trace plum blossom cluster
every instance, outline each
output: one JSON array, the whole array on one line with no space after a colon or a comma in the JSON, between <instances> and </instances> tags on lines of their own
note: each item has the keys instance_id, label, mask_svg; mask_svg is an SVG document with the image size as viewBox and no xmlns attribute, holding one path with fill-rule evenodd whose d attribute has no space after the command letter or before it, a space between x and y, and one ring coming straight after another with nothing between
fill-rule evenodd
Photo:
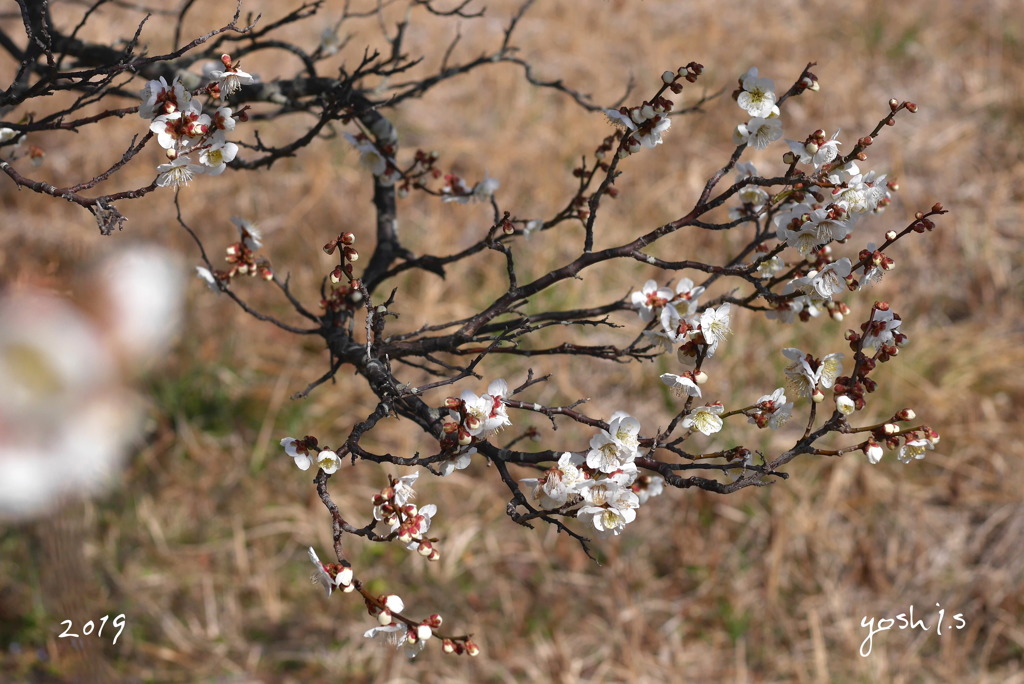
<instances>
[{"instance_id":1,"label":"plum blossom cluster","mask_svg":"<svg viewBox=\"0 0 1024 684\"><path fill-rule=\"evenodd\" d=\"M521 483L531 488L531 496L543 510L575 510L577 518L588 519L599 534L620 534L626 525L635 520L637 507L663 491L664 479L657 475L639 475L636 459L640 454L639 434L641 425L635 417L620 411L613 414L607 428L594 436L586 453L563 453L555 466L547 470L541 477L521 479Z\"/></svg>"},{"instance_id":2,"label":"plum blossom cluster","mask_svg":"<svg viewBox=\"0 0 1024 684\"><path fill-rule=\"evenodd\" d=\"M309 546L308 555L315 569L311 579L325 588L328 598L336 590L346 593L357 592L362 596L368 613L377 622L377 626L366 631L363 637L377 640L397 648L403 647L410 658L417 656L430 640L438 635L442 641L442 649L445 653L475 656L479 654L479 648L469 636L445 636L437 634L443 623L443 618L435 613L420 621L412 620L403 614L406 609L404 600L397 594L386 594L375 595L366 590L362 582L356 578L352 569L348 564L322 562L313 548Z\"/></svg>"},{"instance_id":3,"label":"plum blossom cluster","mask_svg":"<svg viewBox=\"0 0 1024 684\"><path fill-rule=\"evenodd\" d=\"M371 594L355 575L350 563L323 563L311 546L307 553L316 570L311 580L323 586L329 598L335 590L345 593L357 592L362 596L368 613L378 624L364 633L364 638L375 639L395 647L404 647L409 657L415 657L431 639L438 635L445 653L477 655L480 649L469 636L454 636L437 634L443 623L441 615L433 614L418 622L405 615L405 602L396 594ZM433 544L438 540L426 538L425 534L437 509L434 505L418 507L412 502L416 495L413 487L419 472L399 478L389 477L389 485L373 497L373 519L389 527L392 534L382 540L396 539L429 560L438 560L439 553ZM287 453L301 470L306 470L315 463L327 475L333 474L339 465L336 451L320 448L316 437L308 436L301 439L287 438L280 440Z\"/></svg>"},{"instance_id":4,"label":"plum blossom cluster","mask_svg":"<svg viewBox=\"0 0 1024 684\"><path fill-rule=\"evenodd\" d=\"M665 71L662 76L662 87L656 96L638 106L604 110L605 115L611 123L620 129L621 142L617 152L618 159L624 158L636 153L643 148L652 149L663 142L663 136L672 125L669 115L675 103L661 94L668 90L675 94L681 93L683 89L683 82L694 83L703 71L703 66L694 61L674 71Z\"/></svg>"},{"instance_id":5,"label":"plum blossom cluster","mask_svg":"<svg viewBox=\"0 0 1024 684\"><path fill-rule=\"evenodd\" d=\"M495 432L511 424L504 401L509 394L508 383L503 379L497 379L488 384L487 393L479 396L470 390L464 390L459 397L449 397L444 404L449 414L442 427L441 447L443 451L453 453L451 457L440 464L439 475L446 476L457 470L465 469L470 464L472 454L476 453L476 447L471 445L476 441L485 440Z\"/></svg>"},{"instance_id":6,"label":"plum blossom cluster","mask_svg":"<svg viewBox=\"0 0 1024 684\"><path fill-rule=\"evenodd\" d=\"M274 275L270 262L255 253L263 247L261 234L257 227L248 221L234 216L231 221L237 228L239 235L238 241L231 244L225 249L225 260L230 266L225 269L211 269L204 266L196 266L196 273L211 289L218 292L237 276L244 275L261 278L268 281L273 279Z\"/></svg>"},{"instance_id":7,"label":"plum blossom cluster","mask_svg":"<svg viewBox=\"0 0 1024 684\"><path fill-rule=\"evenodd\" d=\"M430 526L432 518L438 512L434 503L419 507L411 501L415 496L413 486L420 473L415 471L413 474L396 479L390 477L390 485L373 497L373 518L387 525L399 541L429 560L434 561L440 559L440 553L435 546L437 539L428 539L425 535Z\"/></svg>"},{"instance_id":8,"label":"plum blossom cluster","mask_svg":"<svg viewBox=\"0 0 1024 684\"><path fill-rule=\"evenodd\" d=\"M903 431L899 423L915 419L915 413L909 409L905 409L893 417L893 420L873 429L871 437L859 447L871 464L876 464L884 457L885 448L896 452L897 459L902 463L907 464L924 458L927 451L931 451L940 440L939 434L927 425Z\"/></svg>"},{"instance_id":9,"label":"plum blossom cluster","mask_svg":"<svg viewBox=\"0 0 1024 684\"><path fill-rule=\"evenodd\" d=\"M688 278L683 278L677 284L674 291L666 287L659 287L656 281L648 280L640 290L631 294L631 300L643 323L649 324L656 320L659 324L644 331L644 336L652 343L660 346L666 350L676 349L681 361L692 363L695 359L701 361L714 356L719 346L731 333L731 305L727 303L698 310L698 299L705 290L704 286L697 286Z\"/></svg>"},{"instance_id":10,"label":"plum blossom cluster","mask_svg":"<svg viewBox=\"0 0 1024 684\"><path fill-rule=\"evenodd\" d=\"M774 82L770 79L759 76L758 67L751 67L739 80L739 86L733 95L737 103L752 119L736 126L733 138L737 145L747 145L759 149L763 149L782 136L782 126Z\"/></svg>"},{"instance_id":11,"label":"plum blossom cluster","mask_svg":"<svg viewBox=\"0 0 1024 684\"><path fill-rule=\"evenodd\" d=\"M187 185L197 174L220 175L237 154L238 146L226 139L227 134L235 129L237 117L230 107L220 105L212 113L206 113L198 97L184 87L177 76L169 85L164 77L147 82L141 93L140 117L152 120L149 127L169 161L156 167L159 173L156 182L159 187ZM244 84L253 82L253 76L239 69L228 54L221 57L224 68L210 71L208 75L213 81L204 89L208 94L225 98Z\"/></svg>"}]
</instances>

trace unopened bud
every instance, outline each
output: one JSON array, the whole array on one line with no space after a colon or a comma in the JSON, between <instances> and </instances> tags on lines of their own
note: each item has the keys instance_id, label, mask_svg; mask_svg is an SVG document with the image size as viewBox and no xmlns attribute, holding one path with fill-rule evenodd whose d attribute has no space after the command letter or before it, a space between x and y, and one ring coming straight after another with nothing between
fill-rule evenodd
<instances>
[{"instance_id":1,"label":"unopened bud","mask_svg":"<svg viewBox=\"0 0 1024 684\"><path fill-rule=\"evenodd\" d=\"M424 624L421 624L416 627L416 633L418 640L425 641L431 638L432 634L432 630L429 626Z\"/></svg>"},{"instance_id":2,"label":"unopened bud","mask_svg":"<svg viewBox=\"0 0 1024 684\"><path fill-rule=\"evenodd\" d=\"M883 447L873 440L869 440L860 447L871 464L877 464L881 459L884 454Z\"/></svg>"},{"instance_id":3,"label":"unopened bud","mask_svg":"<svg viewBox=\"0 0 1024 684\"><path fill-rule=\"evenodd\" d=\"M886 423L883 427L883 433L888 436L894 435L900 433L900 427L894 423Z\"/></svg>"},{"instance_id":4,"label":"unopened bud","mask_svg":"<svg viewBox=\"0 0 1024 684\"><path fill-rule=\"evenodd\" d=\"M824 400L825 396L821 390L817 388L815 388L812 394L811 398L814 403L820 403Z\"/></svg>"},{"instance_id":5,"label":"unopened bud","mask_svg":"<svg viewBox=\"0 0 1024 684\"><path fill-rule=\"evenodd\" d=\"M473 642L468 640L465 642L465 646L467 654L471 656L477 656L480 652L480 648Z\"/></svg>"},{"instance_id":6,"label":"unopened bud","mask_svg":"<svg viewBox=\"0 0 1024 684\"><path fill-rule=\"evenodd\" d=\"M707 373L701 370L693 372L693 378L695 383L699 385L705 384L708 381L709 377Z\"/></svg>"},{"instance_id":7,"label":"unopened bud","mask_svg":"<svg viewBox=\"0 0 1024 684\"><path fill-rule=\"evenodd\" d=\"M455 652L456 648L455 643L451 639L445 638L442 643L442 652L449 654Z\"/></svg>"},{"instance_id":8,"label":"unopened bud","mask_svg":"<svg viewBox=\"0 0 1024 684\"><path fill-rule=\"evenodd\" d=\"M352 584L354 577L354 571L349 567L344 567L338 573L336 577L336 584L342 587L346 587Z\"/></svg>"},{"instance_id":9,"label":"unopened bud","mask_svg":"<svg viewBox=\"0 0 1024 684\"><path fill-rule=\"evenodd\" d=\"M671 84L676 78L676 74L670 71L665 71L662 75L663 82L667 84Z\"/></svg>"},{"instance_id":10,"label":"unopened bud","mask_svg":"<svg viewBox=\"0 0 1024 684\"><path fill-rule=\"evenodd\" d=\"M895 230L891 230L885 233L885 238L888 240L894 240L897 238L898 234Z\"/></svg>"},{"instance_id":11,"label":"unopened bud","mask_svg":"<svg viewBox=\"0 0 1024 684\"><path fill-rule=\"evenodd\" d=\"M891 99L890 99L888 103L890 107L891 110L894 111L899 107L899 102L897 99L893 98Z\"/></svg>"},{"instance_id":12,"label":"unopened bud","mask_svg":"<svg viewBox=\"0 0 1024 684\"><path fill-rule=\"evenodd\" d=\"M389 626L392 622L392 616L391 612L385 609L377 615L377 619L378 623L382 626Z\"/></svg>"},{"instance_id":13,"label":"unopened bud","mask_svg":"<svg viewBox=\"0 0 1024 684\"><path fill-rule=\"evenodd\" d=\"M902 421L910 421L916 419L916 412L909 408L905 408L898 412L895 416L895 420Z\"/></svg>"}]
</instances>

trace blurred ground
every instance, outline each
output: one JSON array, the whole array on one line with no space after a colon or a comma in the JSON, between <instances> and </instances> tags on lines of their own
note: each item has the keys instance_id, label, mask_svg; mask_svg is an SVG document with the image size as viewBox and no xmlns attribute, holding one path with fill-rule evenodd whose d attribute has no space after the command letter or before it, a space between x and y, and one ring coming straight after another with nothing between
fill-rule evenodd
<instances>
[{"instance_id":1,"label":"blurred ground","mask_svg":"<svg viewBox=\"0 0 1024 684\"><path fill-rule=\"evenodd\" d=\"M950 211L933 234L900 243L896 267L872 296L893 299L911 339L868 409L880 417L908 405L943 434L937 451L908 467L888 458L872 467L857 453L838 460L797 459L785 483L724 497L690 491L669 493L647 505L622 538L599 542L600 567L552 530L524 530L507 521L500 487L482 465L419 486L420 499L442 507L433 529L443 540L444 559L429 568L402 550L350 543L356 568L372 568L381 589L398 590L416 614L434 612L477 636L484 653L476 659L447 657L430 647L415 661L361 639L370 622L357 601L325 597L309 583L305 547L329 548L330 520L308 483L276 446L283 435L342 435L364 391L342 378L299 403L287 399L326 369L325 353L255 321L195 281L185 328L165 365L144 379L151 406L146 440L132 457L122 486L102 500L69 506L45 520L0 531L0 668L20 681L99 681L106 669L115 681L576 682L734 681L741 682L1024 682L1024 517L1021 431L1014 415L1024 403L1021 260L1024 25L1012 1L861 3L634 0L546 1L530 9L516 42L543 78L558 78L609 106L635 76L637 102L655 90L661 73L697 60L707 71L681 102L726 87L754 64L782 89L812 60L822 88L784 110L786 137L799 138L819 127L851 143L884 115L889 97L915 101L921 112L880 135L868 164L900 178L896 202L874 225L878 236L940 200ZM583 113L561 94L531 89L513 66L495 65L451 82L402 108L396 119L405 150L424 147L471 180L488 173L501 180L500 202L520 217L550 215L572 192L571 167L610 131L600 115ZM260 224L276 268L291 271L295 291L312 293L329 261L318 248L342 229L371 234L370 186L344 141L334 139L262 174L231 173L183 192L184 213L215 252L235 236L228 217L241 215ZM0 283L68 291L68 274L98 255L139 239L157 240L196 262L196 251L176 225L169 192L126 206L128 230L102 239L83 210L16 189L1 179ZM598 239L609 243L687 213L705 178L726 160L741 111L726 97L675 123L661 147L630 159ZM794 346L825 353L842 349L842 326L779 327L746 314L721 361L741 360L721 396L780 385L778 347ZM555 403L589 395L591 414L669 415L650 366L586 368L565 362L542 401ZM475 239L490 223L486 210L413 198L402 205L401 227L413 251L440 252ZM399 300L400 328L459 314L459 300L503 278L497 259L478 269L399 285L420 298ZM105 167L112 142L61 136L35 142L48 150L39 177L73 180ZM960 631L892 630L875 635L871 656L860 657L863 616L892 617L910 607L932 627L941 610L964 615ZM83 640L79 651L55 637L64 618L125 613L128 625L119 643ZM497 40L516 3L490 1L486 20L463 23L457 55L468 59ZM568 300L609 302L655 274L620 270L588 276ZM344 487L331 484L339 506L364 517L384 471L362 467L343 471ZM409 31L406 49L434 66L455 29L453 22L431 21ZM231 18L222 3L197 3L187 25L196 36ZM578 248L543 235L531 237L538 270ZM105 6L94 26L129 36L140 14ZM314 43L341 5L327 1L322 19L289 27L287 38ZM679 258L714 254L724 246L703 235L679 239ZM255 281L238 288L250 300L282 314L283 305ZM143 35L154 51L167 49L166 18L156 17ZM356 60L376 29L369 21L338 60ZM397 429L384 448L409 453L423 443ZM125 141L142 126L128 119L109 128L110 140ZM521 381L526 368L510 363L484 373ZM243 66L270 79L283 66L255 59ZM56 2L54 12L78 19L85 6ZM779 146L754 157L761 168L778 161ZM245 3L272 19L282 12L271 3Z\"/></svg>"}]
</instances>

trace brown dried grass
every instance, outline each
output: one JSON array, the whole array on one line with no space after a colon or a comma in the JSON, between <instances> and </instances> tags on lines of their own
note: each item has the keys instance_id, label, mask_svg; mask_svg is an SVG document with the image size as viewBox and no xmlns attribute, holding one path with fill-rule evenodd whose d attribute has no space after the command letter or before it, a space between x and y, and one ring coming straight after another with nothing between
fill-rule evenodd
<instances>
[{"instance_id":1,"label":"brown dried grass","mask_svg":"<svg viewBox=\"0 0 1024 684\"><path fill-rule=\"evenodd\" d=\"M367 394L343 377L296 408L286 397L323 371L324 353L253 321L198 286L177 351L159 377L149 441L133 460L122 488L103 501L73 506L47 520L0 535L0 611L24 650L0 655L0 663L26 681L70 681L73 672L137 681L563 682L746 681L754 682L1023 681L1024 518L1021 433L1011 414L1024 404L1020 237L1024 104L1018 72L1024 35L1012 1L866 3L610 1L538 3L524 21L518 43L544 78L558 78L609 103L633 74L642 98L662 72L694 59L706 65L705 88L728 87L752 63L783 85L813 59L823 92L796 101L786 112L786 136L842 127L844 141L867 132L893 96L918 102L922 112L886 132L872 149L872 160L902 179L894 208L876 223L879 234L939 200L951 210L935 233L901 246L897 267L874 296L894 299L913 342L881 375L886 381L869 411L912 406L944 435L938 451L909 468L888 460L872 468L859 457L792 463L788 482L724 498L699 492L672 492L646 506L623 538L598 543L603 565L592 564L564 535L510 525L492 475L479 466L421 487L420 500L443 503L436 525L445 557L429 568L400 550L350 543L356 569L379 578L376 589L399 590L416 613L439 610L452 626L476 633L484 652L478 659L445 657L432 647L414 661L361 640L368 623L357 601L330 600L308 585L304 546L329 547L329 519L309 486L280 455L275 441L285 434L341 435ZM501 202L520 216L545 215L564 201L572 185L568 169L608 131L600 116L583 116L562 95L529 89L515 68L496 65L442 87L397 115L406 148L438 148L444 163L475 179L486 170L502 181ZM230 215L259 217L274 261L291 269L296 292L311 291L327 264L317 247L341 229L369 232L369 191L343 142L321 144L264 175L229 174L185 192L186 214L214 246L228 237ZM73 265L128 239L154 238L195 255L174 225L169 196L159 193L132 207L127 233L100 240L80 211L13 190L0 183L5 210L2 269L6 282L40 282L58 288ZM685 213L706 176L725 159L738 110L725 98L673 126L664 146L627 162L622 197L609 207L599 238L603 244ZM595 415L628 406L636 415L665 415L655 384L638 369L567 363L540 400L552 403L590 395ZM719 380L723 399L778 382L777 347L794 343L826 353L841 346L841 328L819 328L820 337L740 317L725 359L766 359ZM400 283L400 329L460 314L465 297L501 286L502 266L496 257L480 268ZM412 250L437 252L474 239L489 223L483 209L408 201L401 226ZM893 631L876 635L872 656L860 658L861 616L891 616L908 608L934 623L937 604L964 615L968 627L958 632ZM79 653L54 637L60 619L126 612L129 627L119 643ZM53 139L43 177L101 168L110 145ZM612 269L589 275L564 301L607 301L654 274ZM332 491L342 508L362 516L384 473L363 467L341 472ZM463 24L462 55L471 56L495 39L514 2L491 1L487 21ZM532 237L538 271L567 256L580 235ZM435 56L454 31L449 23L432 22L407 45ZM198 33L225 19L227 11L211 3L192 10L190 27ZM383 448L408 453L425 445L396 423ZM679 254L716 254L712 236L679 235ZM282 311L259 287L245 285L246 296ZM127 140L138 124L127 120L109 138ZM297 26L293 37L315 41L319 27ZM493 371L520 379L524 367L508 364ZM246 64L270 77L274 64Z\"/></svg>"}]
</instances>

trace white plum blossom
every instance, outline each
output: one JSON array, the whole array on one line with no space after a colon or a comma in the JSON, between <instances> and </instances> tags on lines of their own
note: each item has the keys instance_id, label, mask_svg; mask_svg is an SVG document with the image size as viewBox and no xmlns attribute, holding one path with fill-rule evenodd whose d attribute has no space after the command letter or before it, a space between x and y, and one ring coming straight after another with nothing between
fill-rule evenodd
<instances>
[{"instance_id":1,"label":"white plum blossom","mask_svg":"<svg viewBox=\"0 0 1024 684\"><path fill-rule=\"evenodd\" d=\"M832 387L842 368L843 353L829 354L819 361L799 350L794 348L787 348L782 350L784 356L793 362L785 371L790 386L801 396L813 396L818 385L828 388Z\"/></svg>"},{"instance_id":2,"label":"white plum blossom","mask_svg":"<svg viewBox=\"0 0 1024 684\"><path fill-rule=\"evenodd\" d=\"M650 149L663 142L662 135L671 127L671 121L666 112L657 109L648 103L642 106L628 109L628 115L622 111L609 109L604 112L610 121L615 125L628 131L632 136L633 144L626 149L631 152L641 146Z\"/></svg>"},{"instance_id":3,"label":"white plum blossom","mask_svg":"<svg viewBox=\"0 0 1024 684\"><path fill-rule=\"evenodd\" d=\"M219 130L211 144L200 152L200 162L206 167L205 172L210 175L220 175L226 167L226 164L232 161L237 156L238 146L234 143L225 141Z\"/></svg>"},{"instance_id":4,"label":"white plum blossom","mask_svg":"<svg viewBox=\"0 0 1024 684\"><path fill-rule=\"evenodd\" d=\"M328 571L326 566L321 562L313 548L309 546L308 554L311 561L316 569L315 573L311 579L325 588L328 598L336 587L341 587L343 591L348 592L352 590L353 573L351 567L344 567L339 570L336 577L332 577Z\"/></svg>"},{"instance_id":5,"label":"white plum blossom","mask_svg":"<svg viewBox=\"0 0 1024 684\"><path fill-rule=\"evenodd\" d=\"M587 466L595 470L606 473L612 473L625 465L633 462L638 454L639 445L638 438L640 424L637 419L624 412L618 411L613 414L610 421L608 430L603 430L592 438L590 442L590 450L587 455L586 462Z\"/></svg>"},{"instance_id":6,"label":"white plum blossom","mask_svg":"<svg viewBox=\"0 0 1024 684\"><path fill-rule=\"evenodd\" d=\"M233 117L233 110L229 107L221 107L216 110L211 122L212 127L221 131L231 131L235 129L236 125L236 121Z\"/></svg>"},{"instance_id":7,"label":"white plum blossom","mask_svg":"<svg viewBox=\"0 0 1024 684\"><path fill-rule=\"evenodd\" d=\"M718 416L723 412L724 408L721 404L715 404L696 407L684 418L681 424L683 428L695 429L705 435L709 436L720 431L723 426L723 420Z\"/></svg>"},{"instance_id":8,"label":"white plum blossom","mask_svg":"<svg viewBox=\"0 0 1024 684\"><path fill-rule=\"evenodd\" d=\"M340 464L340 460L335 451L331 450L323 450L318 453L316 460L316 464L326 474L330 475L337 471Z\"/></svg>"},{"instance_id":9,"label":"white plum blossom","mask_svg":"<svg viewBox=\"0 0 1024 684\"><path fill-rule=\"evenodd\" d=\"M313 578L313 580L325 587L328 598L332 593L335 581L326 570L324 566L320 561L314 549L309 546L308 553L311 561L314 565L317 571Z\"/></svg>"},{"instance_id":10,"label":"white plum blossom","mask_svg":"<svg viewBox=\"0 0 1024 684\"><path fill-rule=\"evenodd\" d=\"M705 286L695 286L692 280L688 278L682 278L676 286L676 293L671 303L673 307L683 304L685 305L682 315L692 315L696 310L698 303L698 299L705 290Z\"/></svg>"},{"instance_id":11,"label":"white plum blossom","mask_svg":"<svg viewBox=\"0 0 1024 684\"><path fill-rule=\"evenodd\" d=\"M559 459L557 466L548 470L542 478L532 478L520 480L522 483L533 486L532 497L544 509L551 510L559 508L567 502L570 493L574 493L578 485L585 480L584 475L579 467L583 462L583 458L566 451Z\"/></svg>"},{"instance_id":12,"label":"white plum blossom","mask_svg":"<svg viewBox=\"0 0 1024 684\"><path fill-rule=\"evenodd\" d=\"M245 219L238 217L232 217L231 222L235 225L239 232L241 240L247 249L254 251L258 250L263 247L261 231L251 222Z\"/></svg>"},{"instance_id":13,"label":"white plum blossom","mask_svg":"<svg viewBox=\"0 0 1024 684\"><path fill-rule=\"evenodd\" d=\"M740 80L741 90L737 97L737 104L752 117L768 117L775 108L777 100L774 83L771 79L758 77L758 67L751 67Z\"/></svg>"},{"instance_id":14,"label":"white plum blossom","mask_svg":"<svg viewBox=\"0 0 1024 684\"><path fill-rule=\"evenodd\" d=\"M838 261L828 264L819 271L812 271L809 275L813 288L821 298L828 300L832 295L847 289L845 279L851 275L851 262L849 258L844 258Z\"/></svg>"},{"instance_id":15,"label":"white plum blossom","mask_svg":"<svg viewBox=\"0 0 1024 684\"><path fill-rule=\"evenodd\" d=\"M470 189L462 178L453 175L448 178L448 183L442 190L443 195L442 202L455 202L461 204L489 200L500 185L499 181L485 174L485 178Z\"/></svg>"},{"instance_id":16,"label":"white plum blossom","mask_svg":"<svg viewBox=\"0 0 1024 684\"><path fill-rule=\"evenodd\" d=\"M871 320L868 324L862 342L862 347L866 350L872 350L884 345L891 345L895 340L895 335L899 333L899 327L903 321L890 309L873 309Z\"/></svg>"},{"instance_id":17,"label":"white plum blossom","mask_svg":"<svg viewBox=\"0 0 1024 684\"><path fill-rule=\"evenodd\" d=\"M174 186L173 187L187 186L196 173L203 173L204 167L191 163L190 159L186 156L180 156L166 164L162 164L157 167L159 174L156 181L156 185L160 187Z\"/></svg>"},{"instance_id":18,"label":"white plum blossom","mask_svg":"<svg viewBox=\"0 0 1024 684\"><path fill-rule=\"evenodd\" d=\"M749 416L749 422L756 424L762 428L766 426L774 430L778 429L791 417L794 406L792 402L787 402L787 398L784 392L784 388L779 387L770 395L760 396L755 405L759 413Z\"/></svg>"},{"instance_id":19,"label":"white plum blossom","mask_svg":"<svg viewBox=\"0 0 1024 684\"><path fill-rule=\"evenodd\" d=\"M661 495L664 490L665 479L659 475L645 475L640 477L631 485L631 489L637 496L639 505L645 504L650 498Z\"/></svg>"},{"instance_id":20,"label":"white plum blossom","mask_svg":"<svg viewBox=\"0 0 1024 684\"><path fill-rule=\"evenodd\" d=\"M919 438L918 439L908 440L899 450L897 456L898 460L902 463L907 464L914 460L924 459L926 452L934 448L933 444L927 439Z\"/></svg>"},{"instance_id":21,"label":"white plum blossom","mask_svg":"<svg viewBox=\"0 0 1024 684\"><path fill-rule=\"evenodd\" d=\"M686 375L678 375L670 373L665 373L660 376L661 381L677 392L680 395L686 395L694 397L701 397L701 392L700 388L693 378Z\"/></svg>"},{"instance_id":22,"label":"white plum blossom","mask_svg":"<svg viewBox=\"0 0 1024 684\"><path fill-rule=\"evenodd\" d=\"M786 141L799 163L805 164L810 163L817 169L833 161L838 155L838 147L841 143L837 140L840 131L837 130L830 139L819 145L812 142L807 143L790 140Z\"/></svg>"},{"instance_id":23,"label":"white plum blossom","mask_svg":"<svg viewBox=\"0 0 1024 684\"><path fill-rule=\"evenodd\" d=\"M759 149L765 149L768 145L782 137L782 124L780 118L769 118L755 117L745 124L739 124L735 130L733 138L736 145L743 144Z\"/></svg>"},{"instance_id":24,"label":"white plum blossom","mask_svg":"<svg viewBox=\"0 0 1024 684\"><path fill-rule=\"evenodd\" d=\"M489 199L500 186L500 182L485 173L485 178L474 186L472 193L473 199L477 201L485 201Z\"/></svg>"},{"instance_id":25,"label":"white plum blossom","mask_svg":"<svg viewBox=\"0 0 1024 684\"><path fill-rule=\"evenodd\" d=\"M663 328L668 329L674 327L673 322L679 321L679 314L670 303L678 294L666 287L659 287L655 280L647 280L639 292L632 292L631 301L636 308L641 319L645 324L651 322L657 314L660 318Z\"/></svg>"},{"instance_id":26,"label":"white plum blossom","mask_svg":"<svg viewBox=\"0 0 1024 684\"><path fill-rule=\"evenodd\" d=\"M874 211L888 194L888 189L885 183L886 176L877 174L872 171L865 175L857 174L848 179L845 183L846 187L837 190L833 197L833 201L855 216Z\"/></svg>"},{"instance_id":27,"label":"white plum blossom","mask_svg":"<svg viewBox=\"0 0 1024 684\"><path fill-rule=\"evenodd\" d=\"M618 535L626 525L636 519L636 510L639 506L639 498L634 492L608 480L585 482L581 487L581 493L588 505L584 505L577 513L577 517L592 516L592 523L599 533L610 533Z\"/></svg>"},{"instance_id":28,"label":"white plum blossom","mask_svg":"<svg viewBox=\"0 0 1024 684\"><path fill-rule=\"evenodd\" d=\"M210 270L202 266L195 267L197 276L204 281L211 290L217 293L221 293L221 290L218 284L218 280Z\"/></svg>"},{"instance_id":29,"label":"white plum blossom","mask_svg":"<svg viewBox=\"0 0 1024 684\"><path fill-rule=\"evenodd\" d=\"M756 271L757 276L763 278L771 278L784 269L786 265L785 260L780 256L776 254L759 262Z\"/></svg>"},{"instance_id":30,"label":"white plum blossom","mask_svg":"<svg viewBox=\"0 0 1024 684\"><path fill-rule=\"evenodd\" d=\"M671 119L664 115L659 115L652 126L642 134L635 136L643 147L650 149L663 142L662 135L671 127Z\"/></svg>"},{"instance_id":31,"label":"white plum blossom","mask_svg":"<svg viewBox=\"0 0 1024 684\"><path fill-rule=\"evenodd\" d=\"M157 80L149 80L140 93L142 101L139 108L140 117L148 119L177 110L184 109L192 99L191 94L184 87L176 76L169 86L165 79L161 77Z\"/></svg>"},{"instance_id":32,"label":"white plum blossom","mask_svg":"<svg viewBox=\"0 0 1024 684\"><path fill-rule=\"evenodd\" d=\"M347 132L343 132L343 136L360 152L360 164L374 175L383 186L392 186L401 176L392 159L384 155L375 144L363 135L355 136Z\"/></svg>"},{"instance_id":33,"label":"white plum blossom","mask_svg":"<svg viewBox=\"0 0 1024 684\"><path fill-rule=\"evenodd\" d=\"M700 315L700 330L707 347L705 355L709 358L714 355L720 342L724 341L731 333L730 322L730 303L725 303L716 308L708 308Z\"/></svg>"},{"instance_id":34,"label":"white plum blossom","mask_svg":"<svg viewBox=\"0 0 1024 684\"><path fill-rule=\"evenodd\" d=\"M399 623L371 628L364 633L365 638L377 639L396 648L404 646L407 655L410 659L418 655L426 645L426 641L418 638L414 641L409 640L409 628L403 623Z\"/></svg>"},{"instance_id":35,"label":"white plum blossom","mask_svg":"<svg viewBox=\"0 0 1024 684\"><path fill-rule=\"evenodd\" d=\"M220 86L222 99L225 99L231 94L239 90L243 84L254 83L254 77L250 74L239 69L232 61L229 55L222 55L221 60L225 67L224 69L215 69L207 72L211 79L219 82Z\"/></svg>"},{"instance_id":36,"label":"white plum blossom","mask_svg":"<svg viewBox=\"0 0 1024 684\"><path fill-rule=\"evenodd\" d=\"M280 443L285 449L287 455L293 458L297 467L301 470L308 470L314 461L305 442L289 437L281 439Z\"/></svg>"},{"instance_id":37,"label":"white plum blossom","mask_svg":"<svg viewBox=\"0 0 1024 684\"><path fill-rule=\"evenodd\" d=\"M457 470L462 470L466 468L471 464L471 455L477 452L476 447L471 447L466 450L450 458L440 462L438 465L440 476L445 477Z\"/></svg>"},{"instance_id":38,"label":"white plum blossom","mask_svg":"<svg viewBox=\"0 0 1024 684\"><path fill-rule=\"evenodd\" d=\"M489 384L487 394L479 396L469 390L464 390L460 395L467 414L466 428L471 436L483 439L496 430L511 424L507 411L502 399L508 392L507 382L501 378ZM452 416L458 420L459 416L457 412L452 411Z\"/></svg>"}]
</instances>

